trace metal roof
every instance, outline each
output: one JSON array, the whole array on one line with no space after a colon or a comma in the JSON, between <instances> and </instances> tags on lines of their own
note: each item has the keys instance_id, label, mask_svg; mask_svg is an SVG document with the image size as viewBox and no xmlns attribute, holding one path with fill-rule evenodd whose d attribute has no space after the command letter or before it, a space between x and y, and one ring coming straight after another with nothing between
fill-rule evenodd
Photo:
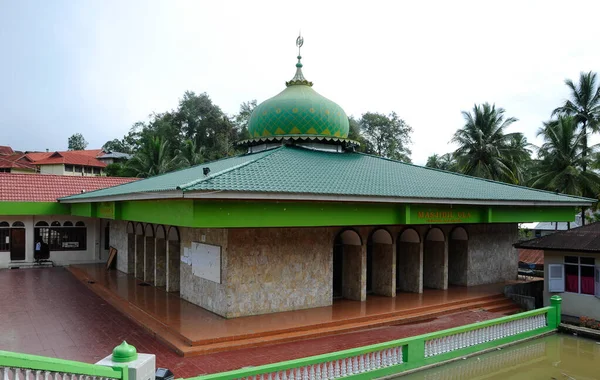
<instances>
[{"instance_id":1,"label":"metal roof","mask_svg":"<svg viewBox=\"0 0 600 380\"><path fill-rule=\"evenodd\" d=\"M565 195L539 190L433 169L360 153L336 153L289 146L283 146L266 151L233 157L119 186L67 197L64 201L92 201L96 198L111 199L135 199L135 195L145 193L146 199L153 197L147 193L154 193L177 190L182 198L201 193L217 193L221 192L270 194L272 200L283 194L321 195L342 197L349 196L368 198L384 197L390 201L400 202L404 199L421 200L441 200L467 204L473 201L486 202L501 201L505 204L519 204L524 201L529 204L588 205L595 203L593 199ZM211 171L207 176L202 173L205 167Z\"/></svg>"},{"instance_id":2,"label":"metal roof","mask_svg":"<svg viewBox=\"0 0 600 380\"><path fill-rule=\"evenodd\" d=\"M591 224L565 231L559 231L555 233L538 238L521 242L514 245L515 247L523 249L550 250L593 252L600 252L600 222Z\"/></svg>"}]
</instances>

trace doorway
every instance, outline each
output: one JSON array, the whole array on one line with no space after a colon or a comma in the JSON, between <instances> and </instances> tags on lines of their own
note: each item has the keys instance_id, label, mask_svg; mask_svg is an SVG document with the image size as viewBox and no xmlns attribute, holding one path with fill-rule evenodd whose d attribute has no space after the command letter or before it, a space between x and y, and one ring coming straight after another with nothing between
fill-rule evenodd
<instances>
[{"instance_id":1,"label":"doorway","mask_svg":"<svg viewBox=\"0 0 600 380\"><path fill-rule=\"evenodd\" d=\"M26 251L25 234L26 230L23 228L14 228L17 223L16 221L10 231L10 257L11 261L17 261L26 259Z\"/></svg>"},{"instance_id":2,"label":"doorway","mask_svg":"<svg viewBox=\"0 0 600 380\"><path fill-rule=\"evenodd\" d=\"M332 293L332 299L341 298L364 301L366 294L366 289L363 289L362 282L363 276L366 272L362 260L367 258L362 256L362 242L360 237L356 231L347 229L339 233L335 238L333 248Z\"/></svg>"}]
</instances>

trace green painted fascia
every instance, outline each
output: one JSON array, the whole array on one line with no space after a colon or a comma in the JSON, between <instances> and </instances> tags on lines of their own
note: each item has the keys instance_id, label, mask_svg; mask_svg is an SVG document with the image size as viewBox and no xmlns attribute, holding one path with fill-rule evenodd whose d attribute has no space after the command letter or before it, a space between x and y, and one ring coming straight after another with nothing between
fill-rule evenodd
<instances>
[{"instance_id":1,"label":"green painted fascia","mask_svg":"<svg viewBox=\"0 0 600 380\"><path fill-rule=\"evenodd\" d=\"M173 225L177 226L194 227L194 200L149 200L147 201L127 201L119 202L116 206L119 210L116 217L121 220Z\"/></svg>"},{"instance_id":2,"label":"green painted fascia","mask_svg":"<svg viewBox=\"0 0 600 380\"><path fill-rule=\"evenodd\" d=\"M334 202L264 201L213 200L171 199L164 200L130 201L95 203L80 203L70 204L71 214L77 216L103 218L122 220L175 225L184 227L217 228L303 227L375 225L493 223L545 222L546 221L573 221L576 211L573 207L519 207L403 204ZM65 208L69 205L55 204Z\"/></svg>"},{"instance_id":3,"label":"green painted fascia","mask_svg":"<svg viewBox=\"0 0 600 380\"><path fill-rule=\"evenodd\" d=\"M86 217L95 217L95 213L94 213L96 204L90 203L73 203L75 204L71 204L71 215L75 216Z\"/></svg>"},{"instance_id":4,"label":"green painted fascia","mask_svg":"<svg viewBox=\"0 0 600 380\"><path fill-rule=\"evenodd\" d=\"M546 207L494 207L490 217L490 223L503 223L526 222L570 222L574 221L577 210L573 207Z\"/></svg>"},{"instance_id":5,"label":"green painted fascia","mask_svg":"<svg viewBox=\"0 0 600 380\"><path fill-rule=\"evenodd\" d=\"M65 204L54 202L12 202L4 201L0 203L0 215L69 215L71 211L69 204Z\"/></svg>"},{"instance_id":6,"label":"green painted fascia","mask_svg":"<svg viewBox=\"0 0 600 380\"><path fill-rule=\"evenodd\" d=\"M405 205L380 204L322 203L296 202L269 202L247 201L194 201L194 227L232 228L237 227L299 227L332 226L382 225L405 224Z\"/></svg>"}]
</instances>

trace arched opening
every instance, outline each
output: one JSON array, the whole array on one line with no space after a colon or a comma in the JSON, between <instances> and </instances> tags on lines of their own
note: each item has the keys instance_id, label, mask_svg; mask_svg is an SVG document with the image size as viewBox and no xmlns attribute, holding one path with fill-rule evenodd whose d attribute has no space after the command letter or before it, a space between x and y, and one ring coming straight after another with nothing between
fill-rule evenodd
<instances>
[{"instance_id":1,"label":"arched opening","mask_svg":"<svg viewBox=\"0 0 600 380\"><path fill-rule=\"evenodd\" d=\"M141 280L145 279L144 278L144 263L145 241L145 237L144 228L141 223L137 223L135 227L135 277Z\"/></svg>"},{"instance_id":2,"label":"arched opening","mask_svg":"<svg viewBox=\"0 0 600 380\"><path fill-rule=\"evenodd\" d=\"M127 263L126 272L129 274L135 274L135 246L136 248L135 228L133 222L128 222L127 227Z\"/></svg>"},{"instance_id":3,"label":"arched opening","mask_svg":"<svg viewBox=\"0 0 600 380\"><path fill-rule=\"evenodd\" d=\"M339 298L344 298L356 300L362 300L362 263L361 256L362 242L358 232L348 229L339 233L334 240L333 255L333 286L332 293L334 299Z\"/></svg>"},{"instance_id":4,"label":"arched opening","mask_svg":"<svg viewBox=\"0 0 600 380\"><path fill-rule=\"evenodd\" d=\"M167 261L166 231L164 226L160 225L156 227L155 236L156 234L155 253L156 260L155 265L155 276L154 280L157 287L166 287Z\"/></svg>"},{"instance_id":5,"label":"arched opening","mask_svg":"<svg viewBox=\"0 0 600 380\"><path fill-rule=\"evenodd\" d=\"M374 230L368 239L367 250L367 267L366 288L367 294L374 294L392 297L395 296L395 284L394 263L393 240L391 234L386 230L382 228Z\"/></svg>"},{"instance_id":6,"label":"arched opening","mask_svg":"<svg viewBox=\"0 0 600 380\"><path fill-rule=\"evenodd\" d=\"M171 226L168 231L167 237L168 241L167 246L167 277L166 290L170 292L178 292L180 289L180 264L181 256L180 249L181 251L180 240L180 234L177 227Z\"/></svg>"},{"instance_id":7,"label":"arched opening","mask_svg":"<svg viewBox=\"0 0 600 380\"><path fill-rule=\"evenodd\" d=\"M145 229L145 239L144 262L144 281L148 283L154 283L154 273L155 251L155 246L154 229L151 224L146 224Z\"/></svg>"},{"instance_id":8,"label":"arched opening","mask_svg":"<svg viewBox=\"0 0 600 380\"><path fill-rule=\"evenodd\" d=\"M468 235L466 230L462 227L456 227L451 231L448 246L448 281L449 285L467 286L468 260Z\"/></svg>"},{"instance_id":9,"label":"arched opening","mask_svg":"<svg viewBox=\"0 0 600 380\"><path fill-rule=\"evenodd\" d=\"M73 225L74 224L70 221L65 221L63 224L64 227L72 227Z\"/></svg>"},{"instance_id":10,"label":"arched opening","mask_svg":"<svg viewBox=\"0 0 600 380\"><path fill-rule=\"evenodd\" d=\"M396 282L397 292L407 292L422 293L422 251L421 238L419 234L415 229L408 228L401 232L397 241L396 259Z\"/></svg>"},{"instance_id":11,"label":"arched opening","mask_svg":"<svg viewBox=\"0 0 600 380\"><path fill-rule=\"evenodd\" d=\"M428 232L424 241L423 256L423 287L435 289L447 289L447 255L445 237L440 228L431 228Z\"/></svg>"}]
</instances>

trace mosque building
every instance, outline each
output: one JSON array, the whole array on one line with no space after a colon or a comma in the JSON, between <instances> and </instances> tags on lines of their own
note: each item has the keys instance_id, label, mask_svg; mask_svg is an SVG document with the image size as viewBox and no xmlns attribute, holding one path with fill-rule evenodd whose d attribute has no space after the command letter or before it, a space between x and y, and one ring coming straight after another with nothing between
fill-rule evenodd
<instances>
[{"instance_id":1,"label":"mosque building","mask_svg":"<svg viewBox=\"0 0 600 380\"><path fill-rule=\"evenodd\" d=\"M240 143L247 148L247 153L138 181L61 198L59 202L69 209L72 217L100 219L108 225L110 246L116 248L116 269L169 292L179 292L180 297L226 318L231 318L332 305L338 299L365 301L373 295L393 297L403 292L422 293L425 288L446 289L450 286L468 287L514 280L517 276L518 253L513 245L517 240L519 222L572 221L576 207L590 206L595 200L527 188L414 165L356 152L357 142L348 139L349 127L348 118L342 107L316 92L303 74L299 55L295 74L282 92L258 105L252 115L248 126L251 138Z\"/></svg>"}]
</instances>

